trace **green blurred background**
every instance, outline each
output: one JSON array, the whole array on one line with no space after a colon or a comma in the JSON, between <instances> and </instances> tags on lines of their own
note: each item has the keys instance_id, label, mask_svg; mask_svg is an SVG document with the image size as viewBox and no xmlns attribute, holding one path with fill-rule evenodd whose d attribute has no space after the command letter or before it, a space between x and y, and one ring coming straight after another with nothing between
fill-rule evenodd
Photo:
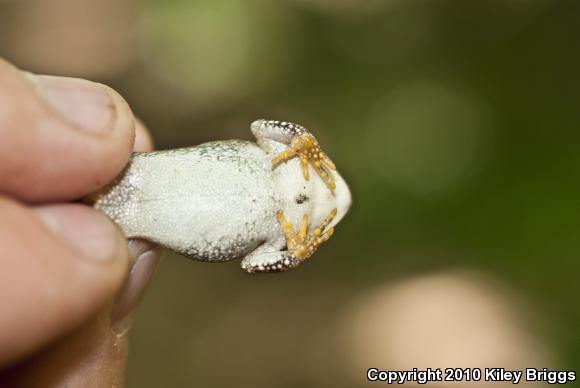
<instances>
[{"instance_id":1,"label":"green blurred background","mask_svg":"<svg viewBox=\"0 0 580 388\"><path fill-rule=\"evenodd\" d=\"M486 367L571 369L580 367L579 251L580 239L580 130L580 1L517 0L458 1L448 0L201 0L132 1L126 0L0 0L0 55L29 71L82 77L106 83L121 92L152 133L159 149L192 145L205 141L235 138L252 139L248 123L261 117L299 122L312 129L353 190L354 205L331 239L306 266L281 275L249 276L241 272L238 262L213 264L195 262L167 253L133 325L127 387L365 387L366 368Z\"/></svg>"}]
</instances>

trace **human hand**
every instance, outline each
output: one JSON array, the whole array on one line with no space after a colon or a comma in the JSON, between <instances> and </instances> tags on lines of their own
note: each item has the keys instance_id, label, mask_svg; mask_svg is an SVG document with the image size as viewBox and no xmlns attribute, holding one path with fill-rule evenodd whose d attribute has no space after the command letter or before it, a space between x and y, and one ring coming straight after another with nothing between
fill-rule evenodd
<instances>
[{"instance_id":1,"label":"human hand","mask_svg":"<svg viewBox=\"0 0 580 388\"><path fill-rule=\"evenodd\" d=\"M145 129L136 122L128 105L115 91L102 85L78 79L33 75L21 71L0 59L0 255L0 386L43 386L96 387L121 385L127 352L127 334L131 312L139 300L154 270L160 255L159 249L143 241L132 241L129 245L116 226L104 215L87 206L72 202L94 192L115 178L125 165L132 150L151 150L152 143Z\"/></svg>"}]
</instances>

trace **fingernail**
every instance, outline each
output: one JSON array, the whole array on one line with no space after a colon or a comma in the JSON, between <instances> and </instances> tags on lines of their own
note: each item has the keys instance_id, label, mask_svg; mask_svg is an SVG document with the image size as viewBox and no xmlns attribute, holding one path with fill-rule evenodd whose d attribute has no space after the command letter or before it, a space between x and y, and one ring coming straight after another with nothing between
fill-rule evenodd
<instances>
[{"instance_id":1,"label":"fingernail","mask_svg":"<svg viewBox=\"0 0 580 388\"><path fill-rule=\"evenodd\" d=\"M129 240L129 256L133 263L132 267L118 296L114 305L111 315L111 319L113 330L117 332L124 330L125 325L123 325L126 319L135 309L142 299L158 264L162 254L162 249L153 244L143 240Z\"/></svg>"},{"instance_id":2,"label":"fingernail","mask_svg":"<svg viewBox=\"0 0 580 388\"><path fill-rule=\"evenodd\" d=\"M79 257L88 259L97 262L105 262L113 260L118 256L124 241L119 232L112 222L103 215L94 210L85 206L68 204L64 205L43 206L35 209L39 219L45 223L52 231L55 235L66 243L79 254Z\"/></svg>"},{"instance_id":3,"label":"fingernail","mask_svg":"<svg viewBox=\"0 0 580 388\"><path fill-rule=\"evenodd\" d=\"M104 85L80 79L72 78L29 74L30 78L37 84L40 96L57 112L68 122L83 131L94 134L104 134L112 129L115 112L115 104Z\"/></svg>"}]
</instances>

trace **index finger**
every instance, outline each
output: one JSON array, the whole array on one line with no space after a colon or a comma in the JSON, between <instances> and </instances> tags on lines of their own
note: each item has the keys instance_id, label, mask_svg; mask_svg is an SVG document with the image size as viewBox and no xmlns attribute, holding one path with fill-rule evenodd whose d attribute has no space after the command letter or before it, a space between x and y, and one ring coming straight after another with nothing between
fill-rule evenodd
<instances>
[{"instance_id":1,"label":"index finger","mask_svg":"<svg viewBox=\"0 0 580 388\"><path fill-rule=\"evenodd\" d=\"M80 79L25 74L4 61L0 60L0 154L2 158L0 165L0 192L32 203L73 200L92 193L113 179L124 167L132 150L135 134L135 120L129 107L122 97L113 90L103 85Z\"/></svg>"}]
</instances>

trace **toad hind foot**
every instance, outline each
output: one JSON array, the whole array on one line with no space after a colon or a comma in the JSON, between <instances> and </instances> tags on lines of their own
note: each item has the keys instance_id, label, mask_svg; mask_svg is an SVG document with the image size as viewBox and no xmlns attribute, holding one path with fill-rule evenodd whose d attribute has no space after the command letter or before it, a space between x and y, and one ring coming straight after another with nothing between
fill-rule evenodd
<instances>
[{"instance_id":1,"label":"toad hind foot","mask_svg":"<svg viewBox=\"0 0 580 388\"><path fill-rule=\"evenodd\" d=\"M272 164L274 167L281 163L296 157L300 159L303 175L305 180L309 180L309 164L312 164L315 170L332 192L336 186L331 170L336 170L336 166L326 154L321 149L316 139L307 129L300 125L288 122L283 122L271 120L256 120L252 125L252 130L258 139L263 138L270 138L288 144L288 148L284 151L276 155L272 160Z\"/></svg>"},{"instance_id":2,"label":"toad hind foot","mask_svg":"<svg viewBox=\"0 0 580 388\"><path fill-rule=\"evenodd\" d=\"M300 227L296 234L293 227L286 219L282 211L277 211L277 219L281 226L286 240L288 252L295 260L303 261L311 257L320 245L332 236L334 228L327 228L337 214L337 210L335 207L330 213L312 233L308 233L309 219L308 214L304 214Z\"/></svg>"},{"instance_id":3,"label":"toad hind foot","mask_svg":"<svg viewBox=\"0 0 580 388\"><path fill-rule=\"evenodd\" d=\"M291 143L288 149L275 156L272 160L272 165L275 166L280 163L295 157L300 159L302 171L305 180L309 180L309 176L308 165L310 161L316 172L330 189L334 190L336 186L330 170L337 170L334 164L330 159L321 149L314 136L309 133L305 133L294 138Z\"/></svg>"}]
</instances>

